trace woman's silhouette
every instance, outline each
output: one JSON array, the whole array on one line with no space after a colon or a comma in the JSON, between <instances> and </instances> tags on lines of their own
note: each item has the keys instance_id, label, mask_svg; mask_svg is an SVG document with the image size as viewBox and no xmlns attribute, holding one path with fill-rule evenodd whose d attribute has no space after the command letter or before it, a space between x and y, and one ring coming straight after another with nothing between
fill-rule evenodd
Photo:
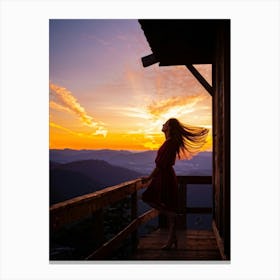
<instances>
[{"instance_id":1,"label":"woman's silhouette","mask_svg":"<svg viewBox=\"0 0 280 280\"><path fill-rule=\"evenodd\" d=\"M174 245L177 249L176 224L178 189L177 178L172 166L175 164L176 156L180 157L189 158L200 151L205 142L208 133L208 129L181 124L177 119L171 117L162 127L162 132L164 132L166 140L159 149L155 160L156 166L150 175L141 179L144 182L151 181L142 196L143 201L167 216L169 224L169 233L166 245L161 248L163 249L169 249Z\"/></svg>"}]
</instances>

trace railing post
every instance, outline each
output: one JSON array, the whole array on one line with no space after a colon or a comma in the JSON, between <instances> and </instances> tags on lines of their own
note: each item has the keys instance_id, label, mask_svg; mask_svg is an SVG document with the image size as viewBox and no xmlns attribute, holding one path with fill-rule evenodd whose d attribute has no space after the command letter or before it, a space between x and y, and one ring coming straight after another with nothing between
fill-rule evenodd
<instances>
[{"instance_id":1,"label":"railing post","mask_svg":"<svg viewBox=\"0 0 280 280\"><path fill-rule=\"evenodd\" d=\"M177 219L177 227L181 229L186 229L186 201L187 203L186 196L187 192L186 187L187 189L187 183L185 183L180 180L178 182L178 210L180 214Z\"/></svg>"},{"instance_id":2,"label":"railing post","mask_svg":"<svg viewBox=\"0 0 280 280\"><path fill-rule=\"evenodd\" d=\"M138 214L138 206L137 193L137 189L135 192L131 194L131 222L135 219L137 218ZM138 244L138 229L136 229L131 235L132 247L132 248L134 252L137 248Z\"/></svg>"},{"instance_id":3,"label":"railing post","mask_svg":"<svg viewBox=\"0 0 280 280\"><path fill-rule=\"evenodd\" d=\"M104 212L102 208L94 213L92 218L93 220L93 232L95 240L96 247L97 247L101 246L104 242Z\"/></svg>"}]
</instances>

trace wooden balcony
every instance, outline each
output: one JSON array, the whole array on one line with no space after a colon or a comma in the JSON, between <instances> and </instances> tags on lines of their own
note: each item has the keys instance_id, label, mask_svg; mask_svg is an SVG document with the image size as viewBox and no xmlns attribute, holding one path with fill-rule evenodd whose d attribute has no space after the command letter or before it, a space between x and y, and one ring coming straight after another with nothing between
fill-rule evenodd
<instances>
[{"instance_id":1,"label":"wooden balcony","mask_svg":"<svg viewBox=\"0 0 280 280\"><path fill-rule=\"evenodd\" d=\"M138 260L192 260L190 261L199 260L199 261L206 260L221 260L221 255L218 248L215 236L213 231L209 230L193 230L181 229L177 230L177 234L178 246L176 250L174 249L167 251L160 249L166 242L168 235L168 229L158 229L150 234L141 238L140 238L137 250L133 256L133 259Z\"/></svg>"},{"instance_id":2,"label":"wooden balcony","mask_svg":"<svg viewBox=\"0 0 280 280\"><path fill-rule=\"evenodd\" d=\"M131 246L131 254L121 259L130 260L220 260L224 259L223 253L219 245L219 241L214 230L192 230L186 228L186 213L212 213L212 208L191 208L186 205L187 189L188 184L212 184L212 176L178 176L179 188L179 203L180 215L178 219L178 248L168 251L164 251L160 249L167 238L167 232L165 220L156 209L149 210L138 216L138 207L139 191L148 186L138 179L120 184L116 186L109 187L99 191L78 197L59 203L55 204L50 207L50 237L54 236L64 229L72 225L78 224L80 220L89 218L92 223L93 234L95 242L93 247L87 249L92 252L83 257L84 260L108 260L117 259L114 255L118 249L123 245L124 241L129 239ZM126 198L130 201L130 222L107 241L104 236L104 209L109 206ZM157 229L144 236L139 236L138 231L138 227L159 216L159 224Z\"/></svg>"}]
</instances>

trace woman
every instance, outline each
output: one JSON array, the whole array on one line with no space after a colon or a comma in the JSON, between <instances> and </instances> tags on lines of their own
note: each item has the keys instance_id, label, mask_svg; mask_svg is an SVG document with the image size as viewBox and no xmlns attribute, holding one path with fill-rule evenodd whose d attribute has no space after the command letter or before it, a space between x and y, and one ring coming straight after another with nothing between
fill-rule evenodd
<instances>
[{"instance_id":1,"label":"woman","mask_svg":"<svg viewBox=\"0 0 280 280\"><path fill-rule=\"evenodd\" d=\"M164 125L163 123L162 131L165 135L166 140L159 149L155 160L156 166L150 176L142 178L143 183L151 180L148 187L142 195L142 200L163 214L167 215L169 223L169 233L166 245L161 248L163 249L169 249L174 245L177 249L176 225L176 221L178 190L177 178L172 166L175 164L176 156L177 154L178 158L184 157L188 159L200 151L205 142L208 133L208 129L197 127L183 125L176 118L170 118Z\"/></svg>"}]
</instances>

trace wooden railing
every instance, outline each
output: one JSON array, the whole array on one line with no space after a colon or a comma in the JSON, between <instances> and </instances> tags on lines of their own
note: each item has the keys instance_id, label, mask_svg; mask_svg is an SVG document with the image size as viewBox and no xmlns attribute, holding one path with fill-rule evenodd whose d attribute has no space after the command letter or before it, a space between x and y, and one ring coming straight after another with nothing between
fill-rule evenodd
<instances>
[{"instance_id":1,"label":"wooden railing","mask_svg":"<svg viewBox=\"0 0 280 280\"><path fill-rule=\"evenodd\" d=\"M178 182L179 197L178 204L178 210L180 214L183 214L178 217L178 227L181 228L185 229L187 225L186 224L186 214L211 214L212 212L212 208L208 207L188 207L187 202L188 193L188 189L187 186L193 184L205 184L209 185L212 184L212 176L177 176ZM164 218L163 218L159 221L163 221L161 226L165 226L166 222Z\"/></svg>"},{"instance_id":2,"label":"wooden railing","mask_svg":"<svg viewBox=\"0 0 280 280\"><path fill-rule=\"evenodd\" d=\"M55 204L50 207L50 229L52 233L56 232L63 228L63 227L89 217L93 217L95 225L95 237L98 241L98 248L86 258L87 260L96 259L103 259L119 247L124 239L126 239L130 234L137 245L137 230L139 226L158 216L159 212L154 209L150 210L139 216L138 215L138 202L137 191L147 187L147 183L143 184L140 178L132 181L127 182L114 186L106 188L96 192L81 196L62 202ZM120 201L130 195L131 207L131 222L111 239L104 243L104 221L103 210L114 203ZM212 176L178 176L179 192L179 210L182 215L180 215L180 221L181 227L186 227L186 212L191 213L208 213L213 209L205 208L192 208L186 207L187 184L212 184ZM164 223L159 222L159 226L165 226Z\"/></svg>"}]
</instances>

